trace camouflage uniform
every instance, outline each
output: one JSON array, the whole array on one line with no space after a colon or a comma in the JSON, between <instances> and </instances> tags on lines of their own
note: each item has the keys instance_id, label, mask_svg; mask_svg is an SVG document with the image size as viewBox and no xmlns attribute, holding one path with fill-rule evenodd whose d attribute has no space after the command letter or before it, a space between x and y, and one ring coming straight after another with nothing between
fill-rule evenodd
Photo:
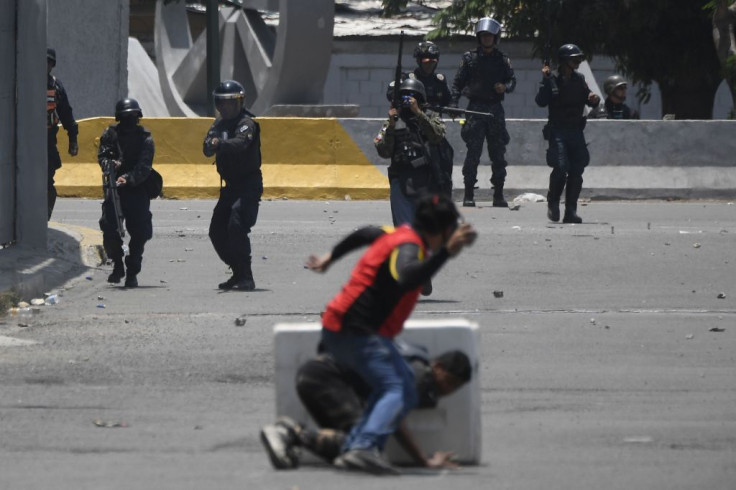
<instances>
[{"instance_id":1,"label":"camouflage uniform","mask_svg":"<svg viewBox=\"0 0 736 490\"><path fill-rule=\"evenodd\" d=\"M428 111L400 119L392 127L389 121L385 122L373 142L381 158L390 158L391 162L388 168L388 175L391 188L391 206L394 226L412 222L414 214L414 200L422 194L428 192L439 192L442 178L439 163L432 151L431 146L440 144L445 136L445 126L438 114Z\"/></svg>"},{"instance_id":2,"label":"camouflage uniform","mask_svg":"<svg viewBox=\"0 0 736 490\"><path fill-rule=\"evenodd\" d=\"M609 98L605 99L604 104L600 104L588 114L588 118L593 119L639 119L640 117L637 111L632 109L625 103L616 104Z\"/></svg>"}]
</instances>

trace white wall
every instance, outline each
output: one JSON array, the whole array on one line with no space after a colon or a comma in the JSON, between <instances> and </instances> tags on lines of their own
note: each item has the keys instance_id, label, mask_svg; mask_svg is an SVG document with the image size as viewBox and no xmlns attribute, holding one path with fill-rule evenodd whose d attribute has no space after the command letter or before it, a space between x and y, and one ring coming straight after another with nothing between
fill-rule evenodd
<instances>
[{"instance_id":1,"label":"white wall","mask_svg":"<svg viewBox=\"0 0 736 490\"><path fill-rule=\"evenodd\" d=\"M325 86L324 104L360 104L360 117L384 117L389 107L385 95L387 83L393 80L397 57L398 44L384 41L368 41L360 43L335 39L332 59ZM507 118L522 119L547 118L547 111L536 106L534 100L541 77L539 60L531 58L528 43L505 42L499 48L510 57L517 79L517 89L511 94L507 94L504 104ZM445 74L450 87L463 52L474 48L473 43L456 43L452 45L440 44L441 56L436 72ZM636 99L637 86L629 86L629 105L639 110L643 119L661 119L661 106L660 93L655 83L652 89L652 95L648 104L640 104ZM717 93L714 108L714 119L727 119L733 105L725 81ZM605 78L614 73L614 65L611 59L596 56L590 65L598 84L601 88ZM412 71L416 66L412 53L416 42L406 40L402 60L402 71Z\"/></svg>"}]
</instances>

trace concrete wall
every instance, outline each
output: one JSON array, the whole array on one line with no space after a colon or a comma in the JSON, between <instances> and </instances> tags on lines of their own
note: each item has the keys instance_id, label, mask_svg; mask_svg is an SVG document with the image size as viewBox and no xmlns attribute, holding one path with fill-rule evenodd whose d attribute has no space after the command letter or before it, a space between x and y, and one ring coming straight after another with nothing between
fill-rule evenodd
<instances>
[{"instance_id":1,"label":"concrete wall","mask_svg":"<svg viewBox=\"0 0 736 490\"><path fill-rule=\"evenodd\" d=\"M584 198L736 198L736 121L618 121L596 120L589 122L585 132L591 153L591 163L585 173ZM386 199L388 195L387 161L378 157L373 145L373 138L382 125L383 119L258 118L262 131L264 198L321 199ZM142 122L152 133L156 144L155 166L164 177L164 196L170 198L216 198L220 183L211 159L202 155L202 141L212 118L144 118ZM546 142L540 136L544 120L511 119L507 123L511 139L506 156L509 163L507 182L508 198L527 192L545 193L550 169L545 164ZM80 123L80 155L57 172L57 187L62 196L101 197L100 169L95 160L99 136L111 119L87 119ZM463 188L461 168L466 153L458 122L447 120L447 136L455 151L454 188ZM489 197L490 162L484 154L479 171L479 200Z\"/></svg>"},{"instance_id":2,"label":"concrete wall","mask_svg":"<svg viewBox=\"0 0 736 490\"><path fill-rule=\"evenodd\" d=\"M64 0L60 1L48 1L48 20L47 25L48 45L55 48L57 53L57 64L52 73L62 81L68 93L75 117L80 118L113 114L115 102L127 95L127 58L129 22L129 0Z\"/></svg>"},{"instance_id":3,"label":"concrete wall","mask_svg":"<svg viewBox=\"0 0 736 490\"><path fill-rule=\"evenodd\" d=\"M15 238L14 224L15 208L15 124L16 110L15 99L16 77L15 69L16 35L15 14L16 4L15 0L0 0L0 11L7 14L0 17L0 61L6 69L0 70L0 174L7 177L0 180L0 246L12 242Z\"/></svg>"},{"instance_id":4,"label":"concrete wall","mask_svg":"<svg viewBox=\"0 0 736 490\"><path fill-rule=\"evenodd\" d=\"M354 41L335 39L333 46L333 54L325 86L324 104L360 104L359 117L383 117L388 109L385 93L387 84L393 79L397 58L398 43L382 41ZM540 79L540 61L531 57L529 43L505 42L499 48L510 57L517 79L517 89L507 96L504 104L507 118L527 119L546 118L546 110L538 108L534 102ZM436 71L445 75L450 86L463 52L473 48L475 43L471 42L438 42L442 54ZM655 84L652 88L652 94L649 104L640 104L636 99L637 86L629 86L629 104L641 113L643 119L662 119L659 88ZM714 119L727 119L734 105L724 81L718 91L714 105ZM597 83L602 87L603 81L614 72L613 60L599 56L592 60L591 67ZM402 58L402 67L404 71L414 70L416 64L412 56L416 41L405 41L404 54Z\"/></svg>"}]
</instances>

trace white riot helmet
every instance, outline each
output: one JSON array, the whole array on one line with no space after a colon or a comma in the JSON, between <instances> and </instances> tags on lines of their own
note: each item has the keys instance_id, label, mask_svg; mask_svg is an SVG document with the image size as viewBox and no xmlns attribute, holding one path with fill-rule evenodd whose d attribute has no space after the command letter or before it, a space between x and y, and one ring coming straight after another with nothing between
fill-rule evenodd
<instances>
[{"instance_id":1,"label":"white riot helmet","mask_svg":"<svg viewBox=\"0 0 736 490\"><path fill-rule=\"evenodd\" d=\"M488 33L494 35L494 43L497 47L500 41L501 25L498 21L489 17L484 17L477 22L475 30L476 38L479 38L480 33Z\"/></svg>"}]
</instances>

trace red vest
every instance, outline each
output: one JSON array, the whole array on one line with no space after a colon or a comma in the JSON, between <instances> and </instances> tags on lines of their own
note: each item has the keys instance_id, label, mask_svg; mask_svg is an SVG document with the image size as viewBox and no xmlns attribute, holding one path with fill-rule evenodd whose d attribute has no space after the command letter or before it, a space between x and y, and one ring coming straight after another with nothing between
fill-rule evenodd
<instances>
[{"instance_id":1,"label":"red vest","mask_svg":"<svg viewBox=\"0 0 736 490\"><path fill-rule=\"evenodd\" d=\"M401 332L404 323L411 313L417 303L421 287L408 291L400 291L396 279L395 261L398 247L406 243L416 243L419 247L420 260L424 258L425 247L419 235L409 226L403 225L377 239L364 254L354 268L348 282L327 306L322 318L323 327L332 331L342 331L377 334L384 337L392 338Z\"/></svg>"}]
</instances>

